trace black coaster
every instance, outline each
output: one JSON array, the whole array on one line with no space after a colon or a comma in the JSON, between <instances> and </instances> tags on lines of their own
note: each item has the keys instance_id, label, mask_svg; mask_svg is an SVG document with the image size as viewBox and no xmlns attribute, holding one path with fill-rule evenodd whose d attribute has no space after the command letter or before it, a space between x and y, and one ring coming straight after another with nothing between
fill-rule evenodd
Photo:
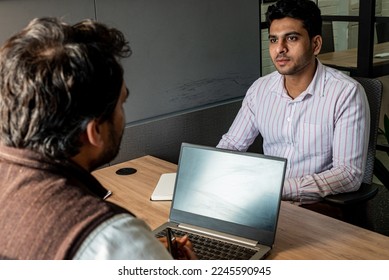
<instances>
[{"instance_id":1,"label":"black coaster","mask_svg":"<svg viewBox=\"0 0 389 280\"><path fill-rule=\"evenodd\" d=\"M122 169L118 169L116 172L116 174L121 175L129 175L133 174L137 172L137 170L133 168L120 168Z\"/></svg>"}]
</instances>

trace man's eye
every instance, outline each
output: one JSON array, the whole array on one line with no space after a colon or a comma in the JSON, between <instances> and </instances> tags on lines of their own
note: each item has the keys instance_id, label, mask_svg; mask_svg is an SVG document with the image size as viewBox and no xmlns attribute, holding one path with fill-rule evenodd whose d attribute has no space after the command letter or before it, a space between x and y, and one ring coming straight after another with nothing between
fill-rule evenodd
<instances>
[{"instance_id":1,"label":"man's eye","mask_svg":"<svg viewBox=\"0 0 389 280\"><path fill-rule=\"evenodd\" d=\"M299 38L296 36L288 36L287 39L289 41L295 41Z\"/></svg>"},{"instance_id":2,"label":"man's eye","mask_svg":"<svg viewBox=\"0 0 389 280\"><path fill-rule=\"evenodd\" d=\"M277 42L276 38L270 38L269 41L271 43L276 43Z\"/></svg>"}]
</instances>

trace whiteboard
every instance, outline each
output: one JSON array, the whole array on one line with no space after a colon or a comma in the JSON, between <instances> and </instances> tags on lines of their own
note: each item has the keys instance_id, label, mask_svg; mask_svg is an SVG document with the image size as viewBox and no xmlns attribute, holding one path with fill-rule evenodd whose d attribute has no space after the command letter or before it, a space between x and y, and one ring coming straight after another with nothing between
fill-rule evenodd
<instances>
[{"instance_id":1,"label":"whiteboard","mask_svg":"<svg viewBox=\"0 0 389 280\"><path fill-rule=\"evenodd\" d=\"M122 61L125 71L125 79L130 95L125 105L127 123L136 122L215 104L243 96L251 84L259 75L259 0L112 0L108 1L96 0L96 18L123 31L131 46L134 55Z\"/></svg>"}]
</instances>

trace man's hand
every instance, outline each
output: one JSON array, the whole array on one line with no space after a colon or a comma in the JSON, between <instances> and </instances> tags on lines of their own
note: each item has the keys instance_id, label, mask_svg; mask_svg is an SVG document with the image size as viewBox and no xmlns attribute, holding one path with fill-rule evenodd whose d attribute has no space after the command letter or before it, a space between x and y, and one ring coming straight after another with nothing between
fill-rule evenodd
<instances>
[{"instance_id":1,"label":"man's hand","mask_svg":"<svg viewBox=\"0 0 389 280\"><path fill-rule=\"evenodd\" d=\"M174 250L176 250L176 259L183 260L196 260L197 258L194 252L193 251L193 247L187 235L181 237L177 237L172 241ZM168 248L167 238L166 237L162 237L158 239L164 244L165 248Z\"/></svg>"}]
</instances>

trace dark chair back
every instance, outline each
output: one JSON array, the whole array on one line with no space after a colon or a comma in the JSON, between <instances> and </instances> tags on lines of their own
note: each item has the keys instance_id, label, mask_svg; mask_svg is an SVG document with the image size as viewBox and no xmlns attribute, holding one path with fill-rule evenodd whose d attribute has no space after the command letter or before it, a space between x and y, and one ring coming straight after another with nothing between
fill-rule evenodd
<instances>
[{"instance_id":1,"label":"dark chair back","mask_svg":"<svg viewBox=\"0 0 389 280\"><path fill-rule=\"evenodd\" d=\"M334 52L335 48L334 47L334 43L333 26L332 22L329 22L323 21L322 28L322 47L320 52L321 54L323 53Z\"/></svg>"},{"instance_id":2,"label":"dark chair back","mask_svg":"<svg viewBox=\"0 0 389 280\"><path fill-rule=\"evenodd\" d=\"M353 77L364 87L366 93L369 104L371 121L370 122L370 136L369 140L367 160L364 174L363 183L367 184L371 184L373 179L374 164L376 152L376 148L378 131L380 112L382 96L383 88L382 82L377 79L357 77Z\"/></svg>"},{"instance_id":3,"label":"dark chair back","mask_svg":"<svg viewBox=\"0 0 389 280\"><path fill-rule=\"evenodd\" d=\"M378 43L388 42L389 40L389 23L387 22L378 22L380 23L376 23L377 40L377 44Z\"/></svg>"}]
</instances>

